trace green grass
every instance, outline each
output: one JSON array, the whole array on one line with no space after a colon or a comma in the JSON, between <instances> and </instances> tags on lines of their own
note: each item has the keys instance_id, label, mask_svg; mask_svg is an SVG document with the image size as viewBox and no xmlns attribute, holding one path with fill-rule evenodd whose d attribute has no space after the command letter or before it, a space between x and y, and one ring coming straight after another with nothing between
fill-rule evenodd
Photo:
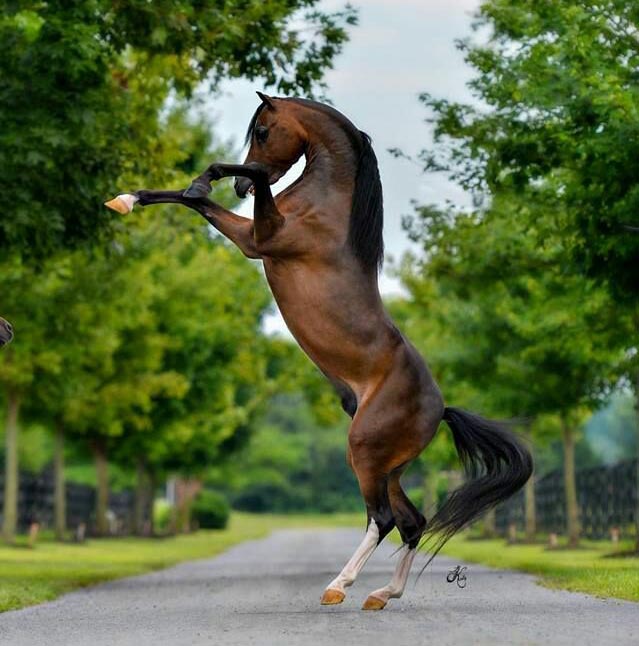
<instances>
[{"instance_id":1,"label":"green grass","mask_svg":"<svg viewBox=\"0 0 639 646\"><path fill-rule=\"evenodd\" d=\"M466 561L480 563L495 567L519 570L538 576L540 584L552 588L558 588L605 597L612 597L634 601L639 601L639 557L607 557L611 552L611 543L604 541L584 541L579 549L565 549L547 550L544 545L509 545L503 540L470 540L462 535L451 540L444 549L443 553ZM621 545L621 549L631 549L631 543Z\"/></svg>"},{"instance_id":2,"label":"green grass","mask_svg":"<svg viewBox=\"0 0 639 646\"><path fill-rule=\"evenodd\" d=\"M38 542L32 550L24 545L0 547L0 612L48 601L70 590L122 577L136 575L170 566L181 561L211 557L242 541L261 538L277 528L298 527L326 527L364 525L364 515L347 514L304 516L248 515L236 513L232 515L228 529L219 531L202 531L192 534L160 539L132 538L92 539L83 544L59 543L46 539Z\"/></svg>"}]
</instances>

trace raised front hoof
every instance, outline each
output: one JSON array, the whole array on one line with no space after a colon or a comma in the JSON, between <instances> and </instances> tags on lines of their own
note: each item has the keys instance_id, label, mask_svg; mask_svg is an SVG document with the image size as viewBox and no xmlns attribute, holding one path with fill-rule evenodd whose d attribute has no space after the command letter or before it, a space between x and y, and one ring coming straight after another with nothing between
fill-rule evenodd
<instances>
[{"instance_id":1,"label":"raised front hoof","mask_svg":"<svg viewBox=\"0 0 639 646\"><path fill-rule=\"evenodd\" d=\"M369 595L362 607L362 610L367 610L378 611L384 609L387 603L387 602L375 596Z\"/></svg>"},{"instance_id":2,"label":"raised front hoof","mask_svg":"<svg viewBox=\"0 0 639 646\"><path fill-rule=\"evenodd\" d=\"M210 185L200 182L192 182L190 186L183 192L183 196L187 198L195 199L206 198L211 191Z\"/></svg>"},{"instance_id":3,"label":"raised front hoof","mask_svg":"<svg viewBox=\"0 0 639 646\"><path fill-rule=\"evenodd\" d=\"M325 590L321 599L321 605L334 605L339 604L343 602L345 598L345 593L339 590L330 588Z\"/></svg>"},{"instance_id":4,"label":"raised front hoof","mask_svg":"<svg viewBox=\"0 0 639 646\"><path fill-rule=\"evenodd\" d=\"M131 213L135 204L139 199L137 196L129 194L122 194L104 203L105 206L112 210L124 215Z\"/></svg>"}]
</instances>

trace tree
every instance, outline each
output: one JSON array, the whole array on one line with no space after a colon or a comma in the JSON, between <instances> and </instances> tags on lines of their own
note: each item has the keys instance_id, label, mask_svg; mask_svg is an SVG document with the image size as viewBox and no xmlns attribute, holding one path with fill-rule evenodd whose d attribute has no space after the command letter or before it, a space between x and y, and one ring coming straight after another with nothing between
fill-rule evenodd
<instances>
[{"instance_id":1,"label":"tree","mask_svg":"<svg viewBox=\"0 0 639 646\"><path fill-rule=\"evenodd\" d=\"M346 460L344 444L349 420L344 413L340 422L328 424L318 418L304 391L296 390L292 392L278 392L269 401L269 405L256 422L256 427L246 446L233 460L220 464L209 472L208 481L227 492L236 508L254 512L283 512L311 510L321 512L348 511L361 508L361 498L356 480ZM299 357L300 361L309 361L304 357Z\"/></svg>"},{"instance_id":2,"label":"tree","mask_svg":"<svg viewBox=\"0 0 639 646\"><path fill-rule=\"evenodd\" d=\"M44 261L38 270L46 273L47 281L38 281L39 273L16 256L14 266L25 270L13 277L9 263L3 270L10 299L3 296L2 309L14 318L21 331L19 347L25 358L12 374L3 369L4 381L24 379L20 399L26 403L26 415L55 428L55 500L56 534L64 534L64 438L90 446L95 458L98 488L96 521L100 532L105 532L109 480L106 457L110 454L129 466L141 466L123 458L130 449L137 460L148 455L168 461L172 451L180 457L172 460L172 468L194 468L193 461L216 452L223 441L230 443L238 426L247 422L264 383L259 356L259 321L270 299L258 272L226 244L212 237L208 225L180 208L163 207L141 211L117 232L112 245L103 248L62 253ZM190 115L180 103L167 115L162 147L147 162L164 167L173 184L185 185L205 156L229 154L215 146L207 123ZM231 188L216 187L216 200L230 203ZM45 294L31 287L36 283L40 286L53 285ZM36 358L44 347L47 351L46 361ZM12 459L10 473L17 473L17 461ZM172 423L175 436L163 433ZM31 360L39 368L28 371ZM143 480L148 469L139 471ZM33 298L22 297L33 292Z\"/></svg>"},{"instance_id":3,"label":"tree","mask_svg":"<svg viewBox=\"0 0 639 646\"><path fill-rule=\"evenodd\" d=\"M0 221L0 254L13 250L33 258L44 258L59 249L111 236L118 220L99 207L115 185L127 185L132 178L163 179L161 166L151 169L149 162L162 146L162 119L169 97L191 97L201 82L215 89L223 77L259 78L285 92L299 91L308 95L318 84L347 39L346 26L355 24L355 11L347 5L342 11L331 13L316 9L317 0L250 0L244 3L176 0L149 3L144 0L129 0L115 4L104 0L5 3L0 18L0 92L3 98L0 107L0 190L11 199L11 216Z\"/></svg>"},{"instance_id":4,"label":"tree","mask_svg":"<svg viewBox=\"0 0 639 646\"><path fill-rule=\"evenodd\" d=\"M468 85L481 107L448 102L424 94L421 101L433 112L437 144L435 152L421 155L429 169L446 171L464 186L478 195L504 190L522 192L533 190L536 201L544 197L550 212L557 210L552 226L564 238L566 258L572 260L574 270L605 281L618 300L636 303L639 287L639 272L636 261L639 251L639 235L631 235L625 225L637 226L639 207L639 170L634 162L638 153L639 94L636 89L639 46L636 36L639 20L636 5L618 0L598 2L578 2L571 0L531 3L526 0L484 0L477 15L476 28L490 34L485 44L466 40L458 44L476 74ZM544 195L534 190L540 181L545 185ZM532 231L541 241L542 231Z\"/></svg>"},{"instance_id":5,"label":"tree","mask_svg":"<svg viewBox=\"0 0 639 646\"><path fill-rule=\"evenodd\" d=\"M18 473L18 454L20 411L38 373L53 373L60 367L61 357L51 343L46 330L59 314L52 305L56 295L63 283L63 279L57 267L50 266L48 271L40 275L18 258L14 257L7 262L0 264L3 286L1 308L13 322L18 339L0 355L0 395L6 407L4 492L3 503L3 538L9 542L13 541L16 529L17 517Z\"/></svg>"},{"instance_id":6,"label":"tree","mask_svg":"<svg viewBox=\"0 0 639 646\"><path fill-rule=\"evenodd\" d=\"M163 354L170 341L158 328L157 323L151 313L151 303L160 287L153 279L153 265L124 246L116 254L97 253L89 260L81 256L75 270L75 294L89 306L93 315L104 314L102 321L97 327L110 341L109 353L101 365L87 364L82 378L74 383L75 387L65 400L64 416L67 429L89 446L94 457L97 479L96 529L101 535L107 532L106 514L108 507L108 457L128 429L143 427L146 423L146 414L154 397L165 395L177 396L186 388L184 381L179 375L161 369Z\"/></svg>"},{"instance_id":7,"label":"tree","mask_svg":"<svg viewBox=\"0 0 639 646\"><path fill-rule=\"evenodd\" d=\"M144 412L144 424L126 429L117 454L124 464L137 467L143 489L147 480L156 481L160 476L172 473L200 476L209 466L226 458L236 448L237 440L250 432L253 419L270 392L262 346L264 339L260 331L261 320L271 300L261 276L239 252L218 238L203 239L200 221L184 213L176 213L166 222L166 214L151 209L134 244L150 253L149 261L153 266L153 282L162 286L148 307L159 331L168 341L158 370L176 376L184 385L178 393L167 392L155 395Z\"/></svg>"},{"instance_id":8,"label":"tree","mask_svg":"<svg viewBox=\"0 0 639 646\"><path fill-rule=\"evenodd\" d=\"M543 203L549 217L544 228L529 220L529 234L541 245L549 232L562 238L565 254L560 260L563 269L596 280L609 289L620 315L634 318L632 337L636 346L637 309L639 236L636 232L639 194L639 172L636 165L639 98L636 88L636 72L639 59L637 32L639 17L635 4L620 1L578 2L571 0L531 3L524 0L484 0L477 14L476 29L489 37L483 42L467 40L458 43L475 74L469 85L478 103L466 106L423 94L422 101L432 111L436 144L434 152L424 151L421 156L428 170L444 172L474 194L476 202L504 191L517 193L523 202ZM626 371L639 401L639 373L635 351ZM637 509L637 545L639 550L639 505Z\"/></svg>"},{"instance_id":9,"label":"tree","mask_svg":"<svg viewBox=\"0 0 639 646\"><path fill-rule=\"evenodd\" d=\"M563 274L558 259L565 253L560 238L548 237L542 247L525 234L530 210L534 208L538 225L543 227L544 213L535 205L523 206L509 196L495 196L491 208L479 214L463 214L426 207L419 209L417 217L407 222L412 237L424 245L426 261L409 264L404 271L405 281L413 293L419 295L421 281L431 281L432 297L446 303L428 306L440 320L437 328L448 331L444 338L447 346L440 358L448 365L449 378L468 382L478 390L485 409L494 414L531 420L543 414L556 414L561 418L564 447L568 528L571 545L578 542L577 509L574 463L575 416L582 407L596 403L602 385L615 380L615 370L623 360L623 334L607 291L577 276ZM529 497L529 512L533 502Z\"/></svg>"},{"instance_id":10,"label":"tree","mask_svg":"<svg viewBox=\"0 0 639 646\"><path fill-rule=\"evenodd\" d=\"M60 539L65 533L64 455L65 429L69 424L68 407L82 385L96 385L96 375L106 379L105 372L113 363L123 325L130 325L130 317L119 311L124 308L133 311L128 302L139 303L145 299L130 299L137 289L135 281L146 276L144 263L149 259L129 244L137 234L139 219L130 221L127 229L120 230L113 246L90 254L83 250L57 254L43 262L37 269L16 257L2 268L7 278L7 289L0 304L20 325L19 347L25 359L46 349L46 361L37 361L38 369L31 372L21 396L22 408L27 421L35 420L54 429L55 531ZM165 118L163 144L148 161L153 166L165 167L163 174L184 185L206 155L225 154L213 141L209 124L187 113L183 104L177 103ZM28 297L34 285L52 284L56 287L34 299ZM230 190L218 187L215 198L227 202ZM101 500L103 511L106 501L106 487L102 477ZM192 224L201 234L208 230L193 217ZM139 295L149 294L148 284L139 286ZM12 456L16 442L9 442L7 456ZM104 460L99 460L100 472L105 475ZM21 272L12 271L17 267L23 267ZM16 432L6 435L9 440ZM146 349L143 342L138 349Z\"/></svg>"},{"instance_id":11,"label":"tree","mask_svg":"<svg viewBox=\"0 0 639 646\"><path fill-rule=\"evenodd\" d=\"M48 355L46 367L35 372L31 383L25 395L22 419L29 421L37 421L51 428L54 434L53 468L54 474L54 528L57 539L62 540L66 532L66 502L64 464L67 404L92 370L99 371L110 362L114 346L113 331L109 328L110 318L109 304L99 299L100 287L92 284L87 293L86 269L87 259L80 251L72 254L59 255L47 261L44 268L48 274L58 275L58 287L55 292L31 305L38 309L44 308L53 315L40 322L42 338L46 339ZM27 310L24 301L15 305L22 315L38 317L38 312ZM24 330L19 343L29 343L28 330ZM22 284L18 291L23 294L30 289L30 284ZM103 274L100 281L104 281L108 278Z\"/></svg>"}]
</instances>

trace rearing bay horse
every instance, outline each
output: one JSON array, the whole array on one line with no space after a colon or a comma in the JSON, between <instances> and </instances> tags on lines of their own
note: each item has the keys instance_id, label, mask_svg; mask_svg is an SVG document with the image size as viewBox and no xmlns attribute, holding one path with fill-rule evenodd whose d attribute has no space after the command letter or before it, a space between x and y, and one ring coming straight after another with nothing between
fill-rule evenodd
<instances>
[{"instance_id":1,"label":"rearing bay horse","mask_svg":"<svg viewBox=\"0 0 639 646\"><path fill-rule=\"evenodd\" d=\"M336 604L344 601L345 593L379 543L396 525L403 541L396 570L389 584L369 594L363 609L382 609L390 598L401 597L420 540L432 538L430 560L448 538L490 508L520 489L532 473L531 455L512 434L498 424L459 409L444 406L442 395L423 359L386 314L378 288L378 272L383 258L383 221L382 186L370 138L333 107L298 98L272 98L258 92L261 102L250 123L246 141L251 144L244 165L214 163L184 191L140 191L119 196L106 205L127 214L135 204L179 203L196 211L251 259L262 259L267 280L283 317L301 347L335 387L352 421L348 436L347 460L357 477L367 512L367 529L363 541L337 577L324 589L321 604ZM468 477L428 523L402 490L400 475L430 442L442 419L447 422ZM254 192L254 219L244 218L207 199L211 181L236 176L235 189L238 197ZM307 166L298 180L274 198L270 187L304 154Z\"/></svg>"}]
</instances>

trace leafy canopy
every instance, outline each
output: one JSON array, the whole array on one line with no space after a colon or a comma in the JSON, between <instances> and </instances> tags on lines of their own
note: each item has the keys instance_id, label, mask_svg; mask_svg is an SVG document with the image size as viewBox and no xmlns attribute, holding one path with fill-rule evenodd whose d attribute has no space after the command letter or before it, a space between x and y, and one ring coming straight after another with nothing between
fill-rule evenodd
<instances>
[{"instance_id":1,"label":"leafy canopy","mask_svg":"<svg viewBox=\"0 0 639 646\"><path fill-rule=\"evenodd\" d=\"M475 73L469 85L477 102L469 106L423 95L422 101L432 112L437 144L435 152L424 151L421 156L428 169L444 171L478 196L503 190L534 194L535 201L545 200L548 213L557 213L552 224L565 241L566 259L576 271L608 283L617 300L635 302L639 291L639 233L630 231L627 226L639 226L639 84L639 6L623 0L582 1L570 0L484 0L478 12L476 30L487 38L477 41L469 39L458 44ZM533 236L535 222L530 221Z\"/></svg>"},{"instance_id":2,"label":"leafy canopy","mask_svg":"<svg viewBox=\"0 0 639 646\"><path fill-rule=\"evenodd\" d=\"M106 212L101 204L117 185L126 186L134 176L149 182L164 181L163 166L149 167L148 160L162 145L163 116L169 99L190 96L199 84L206 81L213 90L224 77L259 78L283 92L312 93L347 39L346 25L355 24L355 13L348 5L341 11L331 13L315 9L318 0L248 0L240 2L209 0L198 2L181 0L108 2L101 0L55 1L4 2L0 17L0 188L7 201L7 210L0 223L0 255L15 252L42 259L58 249L96 240L103 233L111 234L117 216Z\"/></svg>"}]
</instances>

